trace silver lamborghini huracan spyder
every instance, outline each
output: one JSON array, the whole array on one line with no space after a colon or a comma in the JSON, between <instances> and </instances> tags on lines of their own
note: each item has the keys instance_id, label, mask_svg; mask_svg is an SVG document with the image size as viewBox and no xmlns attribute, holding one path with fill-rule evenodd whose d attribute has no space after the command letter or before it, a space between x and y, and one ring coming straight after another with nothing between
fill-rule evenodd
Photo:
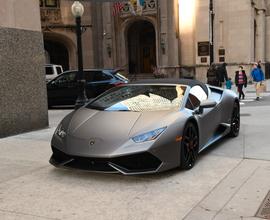
<instances>
[{"instance_id":1,"label":"silver lamborghini huracan spyder","mask_svg":"<svg viewBox=\"0 0 270 220\"><path fill-rule=\"evenodd\" d=\"M195 80L182 79L176 80L164 79L160 80L151 80L122 85L111 89L100 95L81 108L67 115L58 126L52 138L51 145L53 153L49 162L57 167L73 168L99 172L118 172L128 175L134 174L155 173L178 167L189 169L193 167L199 153L213 143L226 135L235 137L239 134L240 124L239 101L235 93L231 91L207 85Z\"/></svg>"}]
</instances>

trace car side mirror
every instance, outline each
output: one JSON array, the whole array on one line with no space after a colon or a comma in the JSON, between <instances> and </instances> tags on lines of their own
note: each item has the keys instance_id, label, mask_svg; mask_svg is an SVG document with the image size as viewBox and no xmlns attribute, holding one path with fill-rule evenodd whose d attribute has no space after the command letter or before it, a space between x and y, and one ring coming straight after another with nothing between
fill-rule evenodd
<instances>
[{"instance_id":1,"label":"car side mirror","mask_svg":"<svg viewBox=\"0 0 270 220\"><path fill-rule=\"evenodd\" d=\"M200 104L199 108L195 111L195 114L202 114L204 109L208 108L212 108L216 106L217 105L216 101L212 100L203 100Z\"/></svg>"}]
</instances>

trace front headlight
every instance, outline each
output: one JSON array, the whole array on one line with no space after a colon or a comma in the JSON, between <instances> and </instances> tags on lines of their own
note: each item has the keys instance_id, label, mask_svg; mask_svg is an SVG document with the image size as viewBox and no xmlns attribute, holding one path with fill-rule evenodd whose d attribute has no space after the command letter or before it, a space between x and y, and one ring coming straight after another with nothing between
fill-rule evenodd
<instances>
[{"instance_id":1,"label":"front headlight","mask_svg":"<svg viewBox=\"0 0 270 220\"><path fill-rule=\"evenodd\" d=\"M148 141L154 140L168 127L162 127L164 128L160 128L146 133L133 137L132 136L132 140L136 143L140 143Z\"/></svg>"},{"instance_id":2,"label":"front headlight","mask_svg":"<svg viewBox=\"0 0 270 220\"><path fill-rule=\"evenodd\" d=\"M55 132L56 135L63 139L66 135L66 133L62 126L62 124L59 124Z\"/></svg>"}]
</instances>

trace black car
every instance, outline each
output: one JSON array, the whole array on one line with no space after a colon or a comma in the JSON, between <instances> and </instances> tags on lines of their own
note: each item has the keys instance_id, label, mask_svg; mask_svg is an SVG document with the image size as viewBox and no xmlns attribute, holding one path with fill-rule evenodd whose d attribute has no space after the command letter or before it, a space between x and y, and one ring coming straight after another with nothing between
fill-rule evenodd
<instances>
[{"instance_id":1,"label":"black car","mask_svg":"<svg viewBox=\"0 0 270 220\"><path fill-rule=\"evenodd\" d=\"M76 76L77 70L73 70L71 71L67 71L63 73L47 83L48 106L63 105L74 105L78 95ZM119 71L115 70L105 69L107 70L100 70L97 69L93 70L84 70L86 83L86 94L89 99L97 96L107 90L115 86L128 82L128 79L121 75Z\"/></svg>"}]
</instances>

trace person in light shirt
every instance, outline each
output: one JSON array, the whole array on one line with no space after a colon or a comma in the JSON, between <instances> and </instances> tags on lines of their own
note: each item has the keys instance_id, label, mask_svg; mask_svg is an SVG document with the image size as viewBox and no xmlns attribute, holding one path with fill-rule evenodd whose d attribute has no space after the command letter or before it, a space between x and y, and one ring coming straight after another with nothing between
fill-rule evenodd
<instances>
[{"instance_id":1,"label":"person in light shirt","mask_svg":"<svg viewBox=\"0 0 270 220\"><path fill-rule=\"evenodd\" d=\"M259 64L255 63L254 62L253 67L251 74L252 77L254 82L255 82L256 98L257 101L259 101L260 94L259 90L263 80L264 80L264 75L261 69L257 67L259 66L257 65Z\"/></svg>"}]
</instances>

